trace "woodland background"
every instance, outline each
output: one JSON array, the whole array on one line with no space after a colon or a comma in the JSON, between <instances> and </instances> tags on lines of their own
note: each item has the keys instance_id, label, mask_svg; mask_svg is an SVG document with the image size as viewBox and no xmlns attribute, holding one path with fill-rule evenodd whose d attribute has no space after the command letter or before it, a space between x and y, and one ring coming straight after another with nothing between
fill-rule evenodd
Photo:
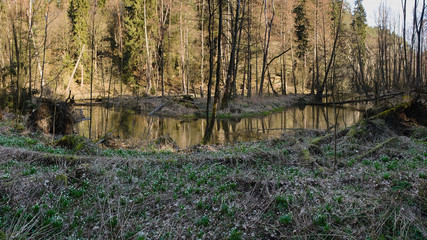
<instances>
[{"instance_id":1,"label":"woodland background","mask_svg":"<svg viewBox=\"0 0 427 240\"><path fill-rule=\"evenodd\" d=\"M23 103L29 102L30 96L47 97L68 96L70 92L77 99L121 96L126 93L136 96L190 94L201 96L212 95L215 80L218 87L218 97L222 95L221 106L226 108L229 100L239 95L250 97L254 95L298 93L310 93L322 96L330 91L369 94L427 86L426 76L427 64L425 51L426 33L425 0L415 0L414 9L406 9L407 1L385 1L378 10L376 27L368 27L362 0L355 0L353 9L348 2L339 0L226 0L189 0L185 1L157 0L17 0L13 1L1 0L0 5L0 67L2 104L19 109ZM392 16L386 4L402 4L401 16Z\"/></svg>"}]
</instances>

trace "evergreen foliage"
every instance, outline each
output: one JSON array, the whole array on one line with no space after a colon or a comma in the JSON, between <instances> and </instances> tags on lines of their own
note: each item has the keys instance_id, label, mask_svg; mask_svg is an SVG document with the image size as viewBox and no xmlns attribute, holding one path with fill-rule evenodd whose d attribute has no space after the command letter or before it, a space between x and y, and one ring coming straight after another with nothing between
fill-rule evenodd
<instances>
[{"instance_id":1,"label":"evergreen foliage","mask_svg":"<svg viewBox=\"0 0 427 240\"><path fill-rule=\"evenodd\" d=\"M88 24L89 4L88 0L70 0L70 3L68 11L68 16L71 22L71 32L73 37L73 41L76 49L76 55L78 55L77 51L84 45L87 45L89 37L88 28Z\"/></svg>"},{"instance_id":2,"label":"evergreen foliage","mask_svg":"<svg viewBox=\"0 0 427 240\"><path fill-rule=\"evenodd\" d=\"M364 49L367 32L366 34L366 30L367 26L366 12L362 4L362 0L356 0L355 3L355 7L353 13L353 17L352 26L359 39L360 44L362 44Z\"/></svg>"},{"instance_id":3,"label":"evergreen foliage","mask_svg":"<svg viewBox=\"0 0 427 240\"><path fill-rule=\"evenodd\" d=\"M301 58L304 56L307 50L308 46L308 31L309 23L308 19L306 15L306 0L298 0L298 4L295 7L292 12L296 15L294 16L295 24L295 34L297 45L297 52L296 52L298 57Z\"/></svg>"}]
</instances>

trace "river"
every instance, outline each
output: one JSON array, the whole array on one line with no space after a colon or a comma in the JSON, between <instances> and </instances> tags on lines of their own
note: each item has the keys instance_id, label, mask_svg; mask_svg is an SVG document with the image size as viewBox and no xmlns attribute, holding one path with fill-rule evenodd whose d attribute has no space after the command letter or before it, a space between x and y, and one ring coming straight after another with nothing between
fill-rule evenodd
<instances>
[{"instance_id":1,"label":"river","mask_svg":"<svg viewBox=\"0 0 427 240\"><path fill-rule=\"evenodd\" d=\"M93 106L92 137L96 139L102 137L107 132L111 132L112 136L116 138L125 139L135 138L140 140L153 141L163 135L168 134L176 143L181 148L199 144L202 140L206 125L206 119L178 119L174 118L150 116L130 110L117 108L112 108L108 109L101 106ZM251 141L278 137L284 133L302 129L321 130L327 130L332 128L334 121L334 112L332 107L308 105L304 107L294 107L266 116L237 119L220 119L216 120L210 144L224 144L242 141ZM363 113L348 107L337 108L337 118L338 128L342 128L353 125L363 116ZM77 122L76 129L77 134L87 137L89 137L89 120ZM90 106L81 106L76 108L81 109L86 117L90 116Z\"/></svg>"}]
</instances>

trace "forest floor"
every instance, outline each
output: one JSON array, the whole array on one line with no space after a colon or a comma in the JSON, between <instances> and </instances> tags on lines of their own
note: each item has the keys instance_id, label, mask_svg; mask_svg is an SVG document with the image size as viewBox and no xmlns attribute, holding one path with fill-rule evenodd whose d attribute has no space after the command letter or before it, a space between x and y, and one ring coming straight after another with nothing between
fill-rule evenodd
<instances>
[{"instance_id":1,"label":"forest floor","mask_svg":"<svg viewBox=\"0 0 427 240\"><path fill-rule=\"evenodd\" d=\"M66 144L62 140L52 144L49 137L27 131L24 126L17 125L4 114L0 127L0 239L208 239L427 239L427 145L426 106L419 102L415 106L385 119L366 118L352 127L339 131L336 136L336 156L334 149L334 134L321 131L301 131L272 140L242 143L225 146L196 146L181 150L166 147L149 149L145 151L101 148L78 137Z\"/></svg>"},{"instance_id":2,"label":"forest floor","mask_svg":"<svg viewBox=\"0 0 427 240\"><path fill-rule=\"evenodd\" d=\"M182 95L178 96L152 97L142 97L140 98L128 96L118 97L109 101L106 99L99 99L97 104L112 105L119 107L122 106L146 113L150 113L153 115L165 117L186 118L204 118L206 114L206 98L195 98ZM221 110L217 113L217 118L239 118L253 116L258 116L267 115L301 103L305 103L310 97L306 95L281 95L279 96L269 96L248 98L239 96L231 101L228 108ZM79 104L87 105L88 101L79 102Z\"/></svg>"}]
</instances>

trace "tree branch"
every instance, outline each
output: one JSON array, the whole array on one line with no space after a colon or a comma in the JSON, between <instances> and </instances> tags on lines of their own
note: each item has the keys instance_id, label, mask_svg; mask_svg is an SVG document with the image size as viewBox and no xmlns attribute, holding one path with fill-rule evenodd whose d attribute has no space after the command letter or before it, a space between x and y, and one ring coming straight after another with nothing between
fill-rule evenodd
<instances>
[{"instance_id":1,"label":"tree branch","mask_svg":"<svg viewBox=\"0 0 427 240\"><path fill-rule=\"evenodd\" d=\"M270 60L266 66L266 69L268 69L269 65L275 60L280 57L287 52L291 50L291 48L290 48L286 50L281 53Z\"/></svg>"}]
</instances>

